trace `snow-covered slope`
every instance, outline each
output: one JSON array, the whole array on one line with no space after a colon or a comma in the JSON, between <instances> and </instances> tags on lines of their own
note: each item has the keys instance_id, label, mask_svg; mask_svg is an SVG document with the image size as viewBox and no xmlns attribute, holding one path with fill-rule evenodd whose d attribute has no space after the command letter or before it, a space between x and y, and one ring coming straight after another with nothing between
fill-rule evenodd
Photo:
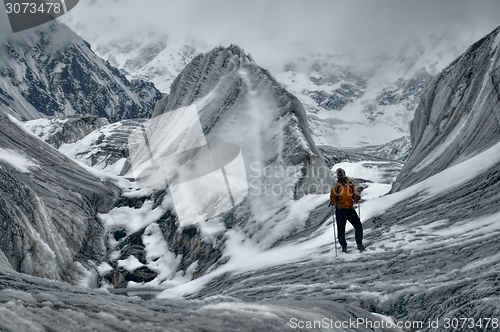
<instances>
[{"instance_id":1,"label":"snow-covered slope","mask_svg":"<svg viewBox=\"0 0 500 332\"><path fill-rule=\"evenodd\" d=\"M461 56L436 77L426 91L411 124L411 136L413 151L399 177L393 190L400 190L472 157L497 144L500 139L499 127L500 121L500 27L473 45Z\"/></svg>"},{"instance_id":2,"label":"snow-covered slope","mask_svg":"<svg viewBox=\"0 0 500 332\"><path fill-rule=\"evenodd\" d=\"M49 119L45 118L24 122L24 124L30 131L49 144L58 149L63 144L69 143L68 144L77 142L90 133L98 128L109 124L107 119L94 116L71 116L73 117L59 118L53 118Z\"/></svg>"},{"instance_id":3,"label":"snow-covered slope","mask_svg":"<svg viewBox=\"0 0 500 332\"><path fill-rule=\"evenodd\" d=\"M22 121L51 116L64 116L78 114L101 116L113 121L128 118L149 117L156 102L163 96L152 84L138 80L129 81L114 68L93 53L89 45L63 24L54 21L45 25L15 34L0 34L0 109Z\"/></svg>"},{"instance_id":4,"label":"snow-covered slope","mask_svg":"<svg viewBox=\"0 0 500 332\"><path fill-rule=\"evenodd\" d=\"M106 119L92 116L73 116L68 118L42 119L28 121L23 124L39 137L56 148L71 159L81 162L86 165L95 169L103 170L113 175L117 175L130 170L130 164L126 162L129 150L128 143L128 138L131 132L142 124L146 119L138 119L124 120L110 124Z\"/></svg>"}]
</instances>

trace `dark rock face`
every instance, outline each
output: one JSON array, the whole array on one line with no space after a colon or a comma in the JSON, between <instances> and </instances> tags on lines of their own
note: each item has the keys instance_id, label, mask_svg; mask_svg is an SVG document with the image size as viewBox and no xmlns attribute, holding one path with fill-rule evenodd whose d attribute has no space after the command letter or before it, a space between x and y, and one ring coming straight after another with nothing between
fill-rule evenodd
<instances>
[{"instance_id":1,"label":"dark rock face","mask_svg":"<svg viewBox=\"0 0 500 332\"><path fill-rule=\"evenodd\" d=\"M324 91L309 91L307 95L317 102L320 107L329 110L340 110L346 106L350 102L361 97L364 93L366 88L366 80L363 78L348 72L340 77L331 77L328 79L319 79L312 77L311 80L315 85L330 84L338 84L342 79L343 83L332 93L327 93Z\"/></svg>"},{"instance_id":2,"label":"dark rock face","mask_svg":"<svg viewBox=\"0 0 500 332\"><path fill-rule=\"evenodd\" d=\"M213 243L207 243L202 240L199 229L195 226L185 227L179 230L178 223L176 216L170 213L166 213L158 222L170 250L177 255L181 255L182 258L177 270L186 271L191 264L198 262L195 270L193 276L195 278L202 276L208 269L222 257L222 235Z\"/></svg>"},{"instance_id":3,"label":"dark rock face","mask_svg":"<svg viewBox=\"0 0 500 332\"><path fill-rule=\"evenodd\" d=\"M0 198L1 238L0 249L13 269L20 272L52 279L76 282L88 273L84 267L89 267L89 261L98 262L104 260L103 228L96 213L105 213L113 207L119 191L115 186L102 182L48 145L32 136L10 120L5 114L0 113Z\"/></svg>"},{"instance_id":4,"label":"dark rock face","mask_svg":"<svg viewBox=\"0 0 500 332\"><path fill-rule=\"evenodd\" d=\"M128 120L123 120L115 123L103 125L91 132L92 137L88 135L84 142L80 140L80 144L74 153L66 152L71 158L79 160L92 167L96 167L104 169L109 166L113 166L120 160L124 160L129 157L128 139L131 132L142 124L146 119L132 119ZM126 160L116 174L126 174L130 169L130 163Z\"/></svg>"},{"instance_id":5,"label":"dark rock face","mask_svg":"<svg viewBox=\"0 0 500 332\"><path fill-rule=\"evenodd\" d=\"M66 118L59 118L35 120L29 121L24 124L40 138L57 149L63 144L70 144L78 141L93 131L110 123L107 119L94 116L74 116Z\"/></svg>"},{"instance_id":6,"label":"dark rock face","mask_svg":"<svg viewBox=\"0 0 500 332\"><path fill-rule=\"evenodd\" d=\"M156 278L158 274L147 267L143 266L132 271L128 271L122 267L115 269L112 278L112 283L116 289L126 288L129 281L132 281L137 283L153 281Z\"/></svg>"},{"instance_id":7,"label":"dark rock face","mask_svg":"<svg viewBox=\"0 0 500 332\"><path fill-rule=\"evenodd\" d=\"M383 93L378 96L378 105L393 105L403 103L409 111L413 111L418 103L422 94L433 78L424 68L416 72L414 76L407 80L400 79L393 88L384 89Z\"/></svg>"},{"instance_id":8,"label":"dark rock face","mask_svg":"<svg viewBox=\"0 0 500 332\"><path fill-rule=\"evenodd\" d=\"M440 172L450 166L467 159L491 147L500 140L500 86L500 52L499 41L500 27L476 43L442 72L439 76L434 79L427 89L416 111L414 119L411 124L411 137L413 152L403 168L393 189L398 191Z\"/></svg>"},{"instance_id":9,"label":"dark rock face","mask_svg":"<svg viewBox=\"0 0 500 332\"><path fill-rule=\"evenodd\" d=\"M135 80L130 82L117 70L94 54L87 43L75 34L65 25L54 22L7 37L0 47L0 97L1 109L21 120L28 120L44 117L80 114L97 116L106 118L112 122L130 118L150 118L156 102L162 98L162 94L150 83Z\"/></svg>"},{"instance_id":10,"label":"dark rock face","mask_svg":"<svg viewBox=\"0 0 500 332\"><path fill-rule=\"evenodd\" d=\"M158 274L150 269L146 266L142 266L132 271L128 271L122 267L118 267L116 262L110 262L114 269L110 282L114 285L115 288L125 288L130 280L138 283L143 282L148 282L154 280ZM147 264L145 250L145 246L142 240L142 236L144 233L144 229L142 229L127 237L121 242L117 248L122 253L118 259L122 260L126 259L130 256L133 256L138 259L140 263ZM116 239L116 232L115 237Z\"/></svg>"}]
</instances>

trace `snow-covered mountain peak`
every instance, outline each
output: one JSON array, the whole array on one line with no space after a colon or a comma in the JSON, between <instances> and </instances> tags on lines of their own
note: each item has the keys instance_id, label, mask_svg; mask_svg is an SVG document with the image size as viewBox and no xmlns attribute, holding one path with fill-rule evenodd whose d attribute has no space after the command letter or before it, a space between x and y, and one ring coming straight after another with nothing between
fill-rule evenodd
<instances>
[{"instance_id":1,"label":"snow-covered mountain peak","mask_svg":"<svg viewBox=\"0 0 500 332\"><path fill-rule=\"evenodd\" d=\"M45 25L15 34L2 35L0 45L0 109L20 119L28 120L51 116L68 116L78 114L95 115L107 118L112 121L125 118L146 117L151 115L155 102L163 96L151 83L137 80L130 82L114 68L93 53L89 44L69 29L66 25L54 21Z\"/></svg>"},{"instance_id":2,"label":"snow-covered mountain peak","mask_svg":"<svg viewBox=\"0 0 500 332\"><path fill-rule=\"evenodd\" d=\"M156 37L136 39L126 38L113 40L106 43L102 42L97 44L98 46L93 49L98 55L110 62L111 65L120 69L127 75L140 69L154 59L158 54L164 50L167 45L167 35L156 36Z\"/></svg>"},{"instance_id":3,"label":"snow-covered mountain peak","mask_svg":"<svg viewBox=\"0 0 500 332\"><path fill-rule=\"evenodd\" d=\"M35 47L40 44L46 45L46 51L51 51L54 53L61 50L66 45L69 43L76 43L89 46L88 44L75 34L70 28L63 24L54 21L39 26L35 28L26 30L16 33L0 33L0 43L11 46L15 49L20 50L23 46Z\"/></svg>"},{"instance_id":4,"label":"snow-covered mountain peak","mask_svg":"<svg viewBox=\"0 0 500 332\"><path fill-rule=\"evenodd\" d=\"M193 38L180 39L171 37L167 34L158 32L150 32L144 35L115 36L106 34L100 34L96 36L89 36L93 50L97 55L106 60L112 65L117 68L129 79L138 79L154 83L156 88L165 93L169 93L171 83L190 61L199 53L208 51L214 45L209 45ZM75 31L85 36L85 29L77 26Z\"/></svg>"},{"instance_id":5,"label":"snow-covered mountain peak","mask_svg":"<svg viewBox=\"0 0 500 332\"><path fill-rule=\"evenodd\" d=\"M409 134L409 123L420 100L421 94L434 76L460 54L465 48L456 34L444 32L439 35L435 33L426 37L411 35L399 48L374 54L363 53L338 54L312 53L308 56L285 64L282 71L276 75L279 82L298 97L304 105L308 113L309 124L316 143L340 147L353 147L383 144Z\"/></svg>"},{"instance_id":6,"label":"snow-covered mountain peak","mask_svg":"<svg viewBox=\"0 0 500 332\"><path fill-rule=\"evenodd\" d=\"M297 99L281 87L269 73L261 68L238 46L232 45L227 48L220 46L205 54L197 56L193 60L173 82L170 95L156 105L154 116L195 103L199 111L201 123L208 141L221 141L234 142L240 146L248 167L253 163L259 163L259 170L275 162L290 166L304 163L304 167L320 167L324 162L309 133L305 111ZM305 181L312 183L319 179L314 177ZM296 191L294 195L303 196ZM310 173L304 169L305 174ZM322 180L327 180L328 176Z\"/></svg>"}]
</instances>

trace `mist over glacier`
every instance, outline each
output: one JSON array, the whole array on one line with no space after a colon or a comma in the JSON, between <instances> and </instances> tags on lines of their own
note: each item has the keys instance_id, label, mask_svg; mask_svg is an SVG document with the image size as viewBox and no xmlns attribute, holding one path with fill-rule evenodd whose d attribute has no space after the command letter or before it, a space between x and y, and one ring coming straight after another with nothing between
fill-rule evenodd
<instances>
[{"instance_id":1,"label":"mist over glacier","mask_svg":"<svg viewBox=\"0 0 500 332\"><path fill-rule=\"evenodd\" d=\"M78 12L69 13L61 19L72 27L78 34L91 43L98 40L132 38L139 36L143 39L153 35L167 34L176 40L194 38L205 43L206 47L202 52L219 45L236 44L250 52L259 64L273 73L291 59L307 58L310 52L333 54L351 54L354 49L359 59L370 59L380 54L394 54L410 35L424 36L445 31L453 32L459 37L457 46L462 53L469 45L496 27L499 8L499 4L488 1L467 2L463 1L442 1L438 3L427 1L410 1L403 3L392 1L359 1L355 3L339 1L317 1L312 5L304 1L255 1L251 3L235 3L224 1L217 3L208 3L201 1L174 1L167 3L160 3L150 0L144 1L139 5L130 0L110 1L97 0L79 4ZM356 67L363 67L363 61L356 61Z\"/></svg>"},{"instance_id":2,"label":"mist over glacier","mask_svg":"<svg viewBox=\"0 0 500 332\"><path fill-rule=\"evenodd\" d=\"M175 2L168 5L146 2L136 7L132 2L123 0L111 3L99 1L85 3L79 13L66 15L62 20L92 45L95 52L118 68L131 79L140 79L153 82L160 91L168 94L172 81L196 54L208 51L218 45L228 46L234 43L246 50L259 65L268 70L288 90L298 97L305 107L313 138L317 144L344 147L358 147L383 144L409 135L409 126L421 94L431 79L462 53L474 42L495 28L500 10L495 2L480 1L476 3L448 1L438 3L410 1L403 3L388 1L347 3L340 1L319 1L312 5L305 2L259 1L248 4L219 3L214 5L195 1Z\"/></svg>"}]
</instances>

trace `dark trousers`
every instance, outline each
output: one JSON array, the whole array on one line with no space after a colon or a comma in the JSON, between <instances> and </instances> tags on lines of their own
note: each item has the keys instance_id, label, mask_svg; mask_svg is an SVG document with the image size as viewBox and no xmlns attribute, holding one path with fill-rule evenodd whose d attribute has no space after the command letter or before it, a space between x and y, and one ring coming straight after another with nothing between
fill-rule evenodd
<instances>
[{"instance_id":1,"label":"dark trousers","mask_svg":"<svg viewBox=\"0 0 500 332\"><path fill-rule=\"evenodd\" d=\"M345 228L347 219L352 224L355 229L355 238L358 245L362 244L363 232L362 225L358 216L354 208L348 209L342 209L336 208L335 214L336 214L337 229L338 237L339 242L342 247L346 247L347 243L345 239Z\"/></svg>"}]
</instances>

